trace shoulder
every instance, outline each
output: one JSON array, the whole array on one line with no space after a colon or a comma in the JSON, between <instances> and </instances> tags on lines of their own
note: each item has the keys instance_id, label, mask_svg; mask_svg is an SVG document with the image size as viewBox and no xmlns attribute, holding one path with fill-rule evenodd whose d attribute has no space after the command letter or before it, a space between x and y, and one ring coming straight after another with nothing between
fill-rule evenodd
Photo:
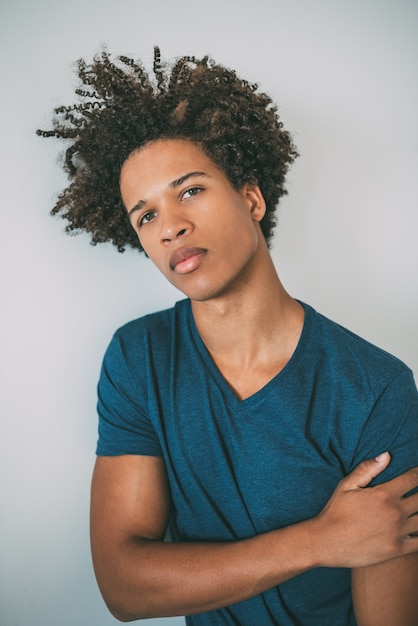
<instances>
[{"instance_id":1,"label":"shoulder","mask_svg":"<svg viewBox=\"0 0 418 626\"><path fill-rule=\"evenodd\" d=\"M409 367L398 358L338 323L317 312L311 307L305 305L308 312L312 319L312 331L311 335L314 343L319 351L322 359L337 371L354 379L360 377L372 387L377 383L380 388L382 383L391 381L400 376L412 377L412 373Z\"/></svg>"},{"instance_id":2,"label":"shoulder","mask_svg":"<svg viewBox=\"0 0 418 626\"><path fill-rule=\"evenodd\" d=\"M115 344L122 350L125 355L151 349L156 350L159 346L166 351L174 336L175 337L179 330L186 327L190 308L190 304L188 300L183 300L178 302L171 308L152 313L133 320L118 328L114 334L110 345Z\"/></svg>"},{"instance_id":3,"label":"shoulder","mask_svg":"<svg viewBox=\"0 0 418 626\"><path fill-rule=\"evenodd\" d=\"M391 451L392 460L388 470L373 482L389 479L415 464L417 457L418 418L418 394L411 369L399 359L381 348L374 345L360 336L308 307L307 316L311 325L306 348L310 358L306 362L313 372L315 396L327 423L332 428L335 435L333 443L341 459L345 459L344 469L348 473L362 460L375 456L384 450Z\"/></svg>"},{"instance_id":4,"label":"shoulder","mask_svg":"<svg viewBox=\"0 0 418 626\"><path fill-rule=\"evenodd\" d=\"M189 300L183 300L176 303L173 307L163 310L151 313L128 322L116 330L114 336L119 339L126 340L133 339L139 335L143 334L152 333L157 330L161 332L169 331L176 320L184 318L188 315L189 307Z\"/></svg>"},{"instance_id":5,"label":"shoulder","mask_svg":"<svg viewBox=\"0 0 418 626\"><path fill-rule=\"evenodd\" d=\"M105 352L102 367L102 372L112 372L114 376L118 371L121 376L127 376L132 379L136 379L145 373L157 373L162 370L166 370L171 354L174 349L180 333L187 335L189 308L189 300L182 300L171 308L146 315L128 322L116 330Z\"/></svg>"}]
</instances>

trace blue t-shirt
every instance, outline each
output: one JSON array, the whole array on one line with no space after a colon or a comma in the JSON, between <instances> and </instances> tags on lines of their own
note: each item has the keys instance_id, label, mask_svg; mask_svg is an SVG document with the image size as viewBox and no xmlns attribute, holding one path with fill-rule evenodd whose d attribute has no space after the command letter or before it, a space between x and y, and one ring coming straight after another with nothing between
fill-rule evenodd
<instances>
[{"instance_id":1,"label":"blue t-shirt","mask_svg":"<svg viewBox=\"0 0 418 626\"><path fill-rule=\"evenodd\" d=\"M105 355L99 386L99 430L98 455L137 454L163 456L167 468L173 504L170 525L173 538L178 541L232 541L249 537L312 517L321 511L340 480L362 460L389 450L392 456L390 466L375 482L387 480L418 464L418 396L412 373L403 363L304 305L305 319L301 337L293 356L283 370L255 394L244 400L238 399L211 359L196 329L189 300L182 300L172 309L149 315L129 323L117 331ZM351 599L350 571L346 569L316 568L256 597L220 610L188 617L187 624L195 626L234 625L246 626L356 626Z\"/></svg>"}]
</instances>

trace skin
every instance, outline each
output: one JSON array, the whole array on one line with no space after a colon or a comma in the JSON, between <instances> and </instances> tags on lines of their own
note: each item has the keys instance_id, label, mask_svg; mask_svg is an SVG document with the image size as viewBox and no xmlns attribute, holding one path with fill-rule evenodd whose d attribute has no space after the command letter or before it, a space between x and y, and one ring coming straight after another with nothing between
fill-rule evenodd
<instances>
[{"instance_id":1,"label":"skin","mask_svg":"<svg viewBox=\"0 0 418 626\"><path fill-rule=\"evenodd\" d=\"M405 498L401 497L418 484L418 468L378 487L365 488L391 461L387 453L377 460L367 460L338 484L332 497L319 516L301 523L241 541L226 543L167 543L163 541L169 516L170 492L163 459L143 456L98 457L93 475L91 509L91 535L93 559L98 583L111 612L123 621L160 616L189 614L214 609L241 601L315 567L352 567L354 605L359 626L418 626L416 591L418 583L418 494ZM129 157L122 169L120 181L122 197L132 224L147 254L169 281L191 299L194 318L200 335L217 366L239 398L247 398L261 388L286 365L298 342L303 324L303 308L286 293L275 270L259 225L266 207L258 185L245 184L239 191L233 188L225 176L197 146L187 141L161 140L149 144Z\"/></svg>"}]
</instances>

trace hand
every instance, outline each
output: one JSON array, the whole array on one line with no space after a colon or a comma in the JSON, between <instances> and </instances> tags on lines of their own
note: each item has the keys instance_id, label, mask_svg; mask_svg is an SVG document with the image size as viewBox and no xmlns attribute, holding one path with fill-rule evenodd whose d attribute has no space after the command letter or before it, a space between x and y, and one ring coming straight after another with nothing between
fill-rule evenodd
<instances>
[{"instance_id":1,"label":"hand","mask_svg":"<svg viewBox=\"0 0 418 626\"><path fill-rule=\"evenodd\" d=\"M350 474L340 482L324 509L314 520L314 533L319 531L322 541L320 561L322 566L355 568L372 565L414 552L418 552L418 492L405 498L404 495L418 486L418 466L390 481L374 487L367 487L371 480L386 468L390 460L390 453L385 453L374 459L364 461ZM324 557L324 541L328 551Z\"/></svg>"}]
</instances>

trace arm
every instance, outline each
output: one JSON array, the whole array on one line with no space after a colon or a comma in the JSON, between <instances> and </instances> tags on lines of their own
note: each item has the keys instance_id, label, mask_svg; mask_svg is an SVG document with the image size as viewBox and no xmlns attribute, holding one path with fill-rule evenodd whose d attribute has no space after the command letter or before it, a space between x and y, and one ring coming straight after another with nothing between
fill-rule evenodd
<instances>
[{"instance_id":1,"label":"arm","mask_svg":"<svg viewBox=\"0 0 418 626\"><path fill-rule=\"evenodd\" d=\"M358 626L418 626L418 554L411 554L393 560L369 567L354 569L352 573L352 586L353 600Z\"/></svg>"},{"instance_id":2,"label":"arm","mask_svg":"<svg viewBox=\"0 0 418 626\"><path fill-rule=\"evenodd\" d=\"M241 541L225 543L163 543L169 512L169 490L163 461L159 457L133 456L99 457L93 474L91 512L91 537L94 566L99 586L111 612L119 619L126 621L148 617L188 614L211 610L244 600L314 567L362 567L418 550L418 538L406 540L405 536L411 532L418 532L418 517L409 518L418 508L418 495L402 500L402 495L418 484L418 471L414 470L384 485L367 489L363 488L388 465L389 454L380 463L374 460L363 463L339 484L330 501L320 515L311 520Z\"/></svg>"}]
</instances>

